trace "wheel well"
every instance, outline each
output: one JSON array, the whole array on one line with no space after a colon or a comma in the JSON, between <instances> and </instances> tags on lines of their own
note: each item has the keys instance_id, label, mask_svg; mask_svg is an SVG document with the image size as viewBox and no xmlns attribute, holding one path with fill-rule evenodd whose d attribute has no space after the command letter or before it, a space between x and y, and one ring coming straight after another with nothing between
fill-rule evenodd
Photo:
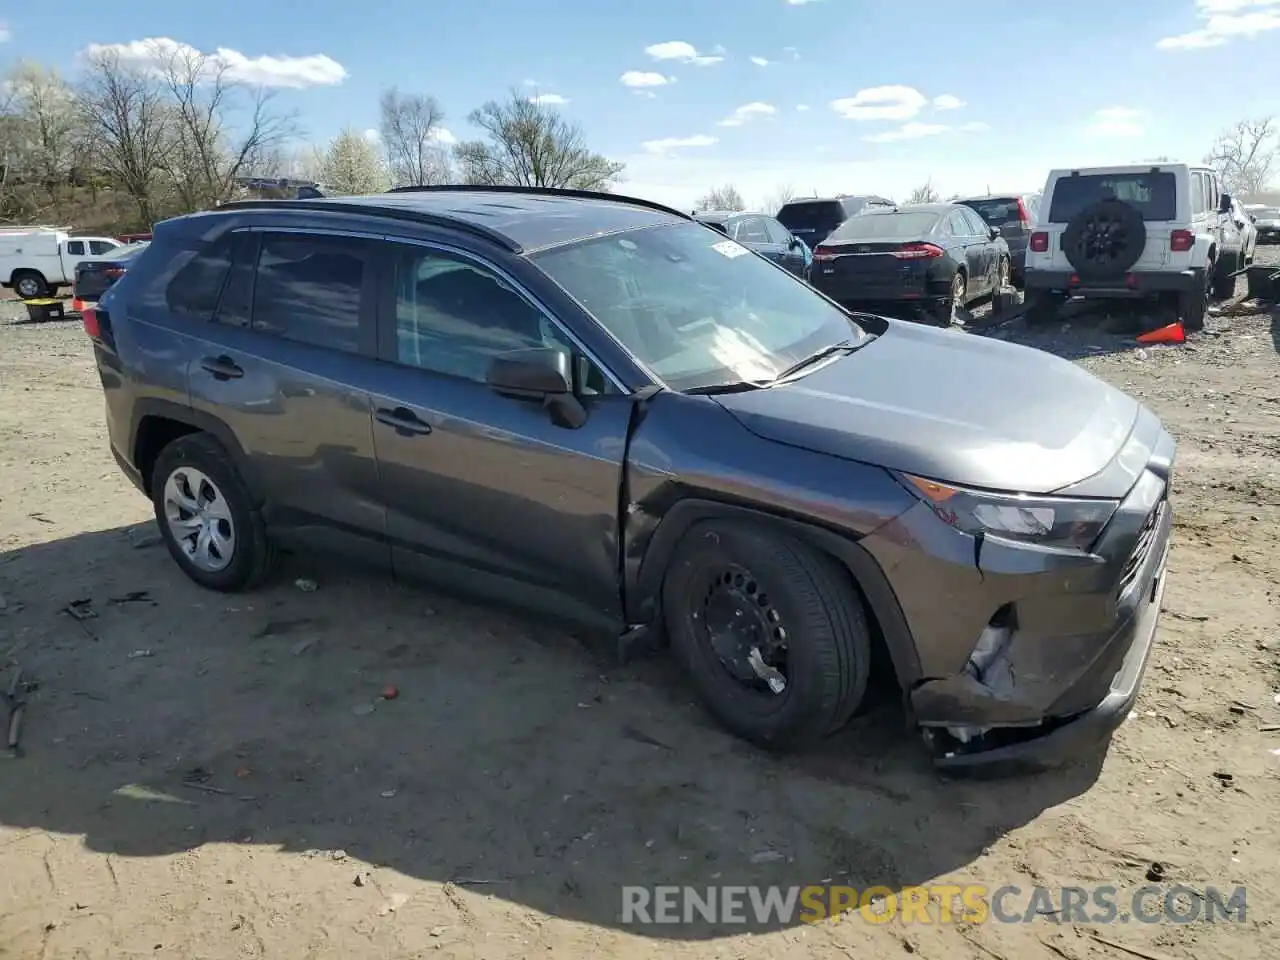
<instances>
[{"instance_id":1,"label":"wheel well","mask_svg":"<svg viewBox=\"0 0 1280 960\"><path fill-rule=\"evenodd\" d=\"M146 493L151 494L151 474L160 452L169 444L180 437L200 432L199 428L187 423L158 415L149 415L143 417L138 426L134 442L133 465L139 469Z\"/></svg>"},{"instance_id":2,"label":"wheel well","mask_svg":"<svg viewBox=\"0 0 1280 960\"><path fill-rule=\"evenodd\" d=\"M19 268L12 271L9 281L10 285L16 283L18 278L25 275L32 275L37 277L43 282L48 282L43 274L38 270L31 268Z\"/></svg>"}]
</instances>

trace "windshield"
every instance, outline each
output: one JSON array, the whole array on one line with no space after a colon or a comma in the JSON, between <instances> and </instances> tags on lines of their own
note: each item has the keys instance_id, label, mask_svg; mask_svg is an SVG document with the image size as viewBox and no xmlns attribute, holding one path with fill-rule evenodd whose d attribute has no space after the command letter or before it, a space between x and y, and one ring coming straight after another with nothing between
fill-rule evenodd
<instances>
[{"instance_id":1,"label":"windshield","mask_svg":"<svg viewBox=\"0 0 1280 960\"><path fill-rule=\"evenodd\" d=\"M852 319L795 277L734 241L694 223L680 223L631 231L555 248L532 255L530 259L565 289L644 365L675 391L767 380L820 349L842 341L858 342L868 336Z\"/></svg>"},{"instance_id":2,"label":"windshield","mask_svg":"<svg viewBox=\"0 0 1280 960\"><path fill-rule=\"evenodd\" d=\"M1137 208L1145 221L1168 221L1176 218L1176 177L1170 172L1087 174L1060 178L1054 187L1048 220L1054 223L1065 223L1087 208L1105 199L1119 199Z\"/></svg>"},{"instance_id":3,"label":"windshield","mask_svg":"<svg viewBox=\"0 0 1280 960\"><path fill-rule=\"evenodd\" d=\"M928 236L940 217L937 213L911 212L903 213L865 214L846 221L831 234L825 242L829 244L849 241L886 239L890 240L907 239Z\"/></svg>"},{"instance_id":4,"label":"windshield","mask_svg":"<svg viewBox=\"0 0 1280 960\"><path fill-rule=\"evenodd\" d=\"M834 201L814 201L810 202L795 202L783 205L776 218L791 231L810 231L831 228L845 219L845 211L839 203Z\"/></svg>"},{"instance_id":5,"label":"windshield","mask_svg":"<svg viewBox=\"0 0 1280 960\"><path fill-rule=\"evenodd\" d=\"M958 201L977 212L987 224L998 227L1009 223L1020 222L1020 215L1017 198L1003 198L999 199L970 200Z\"/></svg>"}]
</instances>

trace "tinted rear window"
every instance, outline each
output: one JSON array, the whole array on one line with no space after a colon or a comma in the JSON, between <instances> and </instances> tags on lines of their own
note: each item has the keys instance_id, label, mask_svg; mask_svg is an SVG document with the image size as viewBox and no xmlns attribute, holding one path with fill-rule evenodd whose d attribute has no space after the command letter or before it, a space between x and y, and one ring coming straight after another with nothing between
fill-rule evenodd
<instances>
[{"instance_id":1,"label":"tinted rear window","mask_svg":"<svg viewBox=\"0 0 1280 960\"><path fill-rule=\"evenodd\" d=\"M829 230L846 219L845 211L838 201L817 201L815 202L790 203L783 206L776 218L791 231L816 229Z\"/></svg>"},{"instance_id":2,"label":"tinted rear window","mask_svg":"<svg viewBox=\"0 0 1280 960\"><path fill-rule=\"evenodd\" d=\"M1176 219L1176 178L1172 172L1080 175L1060 178L1054 186L1049 216L1051 222L1059 223L1068 221L1082 210L1104 199L1118 199L1136 207L1146 221L1162 221Z\"/></svg>"},{"instance_id":3,"label":"tinted rear window","mask_svg":"<svg viewBox=\"0 0 1280 960\"><path fill-rule=\"evenodd\" d=\"M996 199L968 200L959 202L978 213L988 225L997 227L1020 222L1017 198L1000 198Z\"/></svg>"},{"instance_id":4,"label":"tinted rear window","mask_svg":"<svg viewBox=\"0 0 1280 960\"><path fill-rule=\"evenodd\" d=\"M930 233L939 220L939 215L935 213L912 212L885 214L869 213L849 219L832 233L827 239L827 243L846 241L871 240L897 240L923 237Z\"/></svg>"}]
</instances>

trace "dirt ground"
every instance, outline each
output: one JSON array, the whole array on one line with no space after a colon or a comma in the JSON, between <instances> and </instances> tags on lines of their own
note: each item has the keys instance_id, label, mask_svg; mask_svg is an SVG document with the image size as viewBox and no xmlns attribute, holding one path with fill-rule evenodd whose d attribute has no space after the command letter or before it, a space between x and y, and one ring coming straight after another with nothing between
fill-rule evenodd
<instances>
[{"instance_id":1,"label":"dirt ground","mask_svg":"<svg viewBox=\"0 0 1280 960\"><path fill-rule=\"evenodd\" d=\"M21 758L0 760L0 956L10 958L409 958L645 957L1074 960L1129 957L1258 960L1280 956L1280 601L1280 317L1229 305L1185 346L1140 348L1079 318L1031 332L1018 320L987 332L1066 354L1151 405L1177 434L1176 534L1158 646L1137 707L1104 759L1033 778L988 782L939 780L889 697L820 749L800 758L768 757L723 733L695 705L662 657L619 668L604 651L557 629L347 569L340 560L292 556L272 585L229 598L195 588L157 544L149 504L122 478L107 450L100 387L78 323L20 324L12 304L0 304L0 667L16 660L32 680ZM768 929L624 926L619 920L622 884L795 884L823 881L897 888L933 882L1120 887L1121 918L1107 926L1064 924L1050 911L1024 924L874 924L855 914L841 922ZM1193 890L1248 888L1244 921L1128 923L1125 897L1158 861L1184 915L1205 914Z\"/></svg>"}]
</instances>

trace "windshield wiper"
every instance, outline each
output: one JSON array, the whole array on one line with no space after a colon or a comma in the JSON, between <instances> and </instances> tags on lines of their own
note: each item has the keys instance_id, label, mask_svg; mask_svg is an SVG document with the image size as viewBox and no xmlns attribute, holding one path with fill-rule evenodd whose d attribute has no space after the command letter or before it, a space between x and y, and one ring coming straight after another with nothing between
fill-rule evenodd
<instances>
[{"instance_id":1,"label":"windshield wiper","mask_svg":"<svg viewBox=\"0 0 1280 960\"><path fill-rule=\"evenodd\" d=\"M874 338L869 335L857 341L846 339L827 346L802 359L785 369L774 378L772 383L777 383L814 364L834 354L844 352L850 352L859 348Z\"/></svg>"},{"instance_id":2,"label":"windshield wiper","mask_svg":"<svg viewBox=\"0 0 1280 960\"><path fill-rule=\"evenodd\" d=\"M712 384L690 388L682 392L692 395L712 395L745 392L766 387L770 381L731 381L731 382Z\"/></svg>"}]
</instances>

